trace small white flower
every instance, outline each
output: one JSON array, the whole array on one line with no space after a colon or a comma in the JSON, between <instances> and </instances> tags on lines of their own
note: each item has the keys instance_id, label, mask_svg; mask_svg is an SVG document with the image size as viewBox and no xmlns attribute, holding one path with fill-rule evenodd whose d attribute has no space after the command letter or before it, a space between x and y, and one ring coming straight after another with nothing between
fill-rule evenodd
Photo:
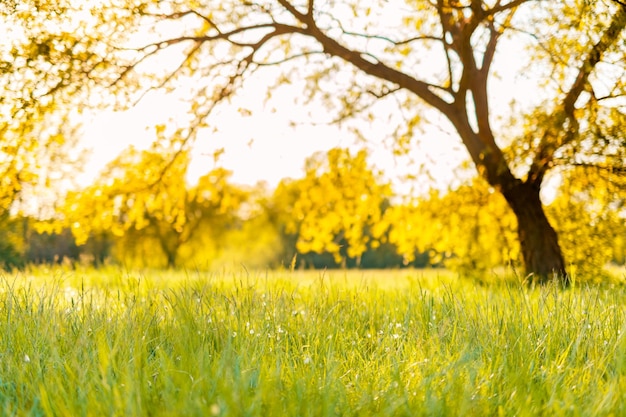
<instances>
[{"instance_id":1,"label":"small white flower","mask_svg":"<svg viewBox=\"0 0 626 417\"><path fill-rule=\"evenodd\" d=\"M30 363L31 360L28 354L24 354L23 361L26 363Z\"/></svg>"}]
</instances>

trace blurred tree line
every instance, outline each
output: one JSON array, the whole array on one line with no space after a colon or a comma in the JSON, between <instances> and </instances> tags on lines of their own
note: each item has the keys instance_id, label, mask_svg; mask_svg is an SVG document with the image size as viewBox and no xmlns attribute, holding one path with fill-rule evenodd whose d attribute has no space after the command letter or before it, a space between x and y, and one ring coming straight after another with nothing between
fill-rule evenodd
<instances>
[{"instance_id":1,"label":"blurred tree line","mask_svg":"<svg viewBox=\"0 0 626 417\"><path fill-rule=\"evenodd\" d=\"M186 148L157 141L151 150L128 149L106 167L89 187L68 193L52 218L45 220L7 212L0 219L0 262L6 267L18 267L31 263L78 262L90 264L119 263L127 266L176 267L206 269L241 263L248 267L325 268L369 268L445 266L465 274L480 273L499 266L519 267L521 263L515 218L503 197L478 176L446 192L434 191L417 198L403 199L396 195L384 176L369 163L367 153L338 148L315 154L307 160L303 178L283 180L274 191L262 183L252 186L235 185L231 180L231 172L217 165L191 185L186 179L190 158ZM626 185L597 171L587 172L584 167L575 167L568 172L547 211L558 230L562 247L575 271L601 276L602 268L610 263L626 264Z\"/></svg>"}]
</instances>

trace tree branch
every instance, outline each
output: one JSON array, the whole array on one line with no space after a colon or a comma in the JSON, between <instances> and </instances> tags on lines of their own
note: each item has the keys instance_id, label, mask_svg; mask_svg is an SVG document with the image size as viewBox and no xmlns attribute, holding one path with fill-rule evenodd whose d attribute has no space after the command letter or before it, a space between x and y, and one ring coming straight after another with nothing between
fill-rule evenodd
<instances>
[{"instance_id":1,"label":"tree branch","mask_svg":"<svg viewBox=\"0 0 626 417\"><path fill-rule=\"evenodd\" d=\"M363 53L357 50L353 50L346 47L324 33L316 25L312 17L299 12L290 4L285 0L278 0L293 16L306 25L306 28L297 28L299 33L312 37L320 43L325 53L343 59L369 75L388 81L412 92L429 104L444 113L448 112L451 105L444 100L432 91L427 83L418 80L402 72L387 66L379 61L373 62L365 58Z\"/></svg>"},{"instance_id":2,"label":"tree branch","mask_svg":"<svg viewBox=\"0 0 626 417\"><path fill-rule=\"evenodd\" d=\"M508 13L503 24L500 29L496 28L493 19L487 19L487 28L489 32L489 39L487 43L480 68L469 68L476 73L472 75L473 82L471 86L472 96L476 113L476 117L479 134L490 147L497 148L491 127L489 117L490 113L487 89L487 83L491 66L496 52L498 41L503 31L503 28L508 27L513 18L516 8L512 8Z\"/></svg>"},{"instance_id":3,"label":"tree branch","mask_svg":"<svg viewBox=\"0 0 626 417\"><path fill-rule=\"evenodd\" d=\"M575 104L588 83L589 77L601 59L604 53L615 43L626 26L626 7L622 7L617 12L597 43L592 46L579 69L575 80L563 99L559 109L555 113L556 120L553 125L546 130L541 140L529 171L527 181L536 185L540 185L547 171L552 167L556 150L575 139L578 134L578 121L575 114ZM567 131L563 133L558 130L567 127Z\"/></svg>"},{"instance_id":4,"label":"tree branch","mask_svg":"<svg viewBox=\"0 0 626 417\"><path fill-rule=\"evenodd\" d=\"M523 4L531 1L535 1L539 2L543 1L548 2L553 0L514 0L502 5L500 0L495 6L489 9L485 10L485 16L493 16L501 12L508 10L514 9Z\"/></svg>"},{"instance_id":5,"label":"tree branch","mask_svg":"<svg viewBox=\"0 0 626 417\"><path fill-rule=\"evenodd\" d=\"M324 51L318 50L312 51L305 51L301 53L291 55L281 59L274 61L265 62L261 61L253 61L253 63L259 66L265 66L263 67L271 66L275 66L291 61L308 56L320 54L324 54Z\"/></svg>"},{"instance_id":6,"label":"tree branch","mask_svg":"<svg viewBox=\"0 0 626 417\"><path fill-rule=\"evenodd\" d=\"M616 3L620 5L625 8L626 8L626 2L622 0L612 0Z\"/></svg>"},{"instance_id":7,"label":"tree branch","mask_svg":"<svg viewBox=\"0 0 626 417\"><path fill-rule=\"evenodd\" d=\"M291 14L298 20L306 24L308 21L312 21L313 17L313 1L309 0L308 5L308 9L307 14L302 13L298 11L296 7L292 5L289 1L285 0L278 0L278 3L281 5Z\"/></svg>"}]
</instances>

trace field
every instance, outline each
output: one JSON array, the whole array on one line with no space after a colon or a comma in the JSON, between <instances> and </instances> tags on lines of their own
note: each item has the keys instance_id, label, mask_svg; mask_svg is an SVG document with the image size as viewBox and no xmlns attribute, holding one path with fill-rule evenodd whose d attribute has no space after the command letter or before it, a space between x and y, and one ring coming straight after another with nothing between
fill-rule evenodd
<instances>
[{"instance_id":1,"label":"field","mask_svg":"<svg viewBox=\"0 0 626 417\"><path fill-rule=\"evenodd\" d=\"M626 415L626 287L620 285L530 288L515 284L483 285L434 271L380 271L254 272L243 269L221 273L64 269L38 269L2 275L0 286L0 415L91 416L458 416L562 416Z\"/></svg>"}]
</instances>

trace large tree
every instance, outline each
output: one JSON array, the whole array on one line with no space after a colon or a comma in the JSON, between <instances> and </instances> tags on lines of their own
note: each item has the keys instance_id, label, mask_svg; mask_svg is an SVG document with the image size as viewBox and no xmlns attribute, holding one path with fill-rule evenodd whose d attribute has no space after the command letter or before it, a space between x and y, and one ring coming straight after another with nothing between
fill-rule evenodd
<instances>
[{"instance_id":1,"label":"large tree","mask_svg":"<svg viewBox=\"0 0 626 417\"><path fill-rule=\"evenodd\" d=\"M153 88L183 87L182 79L192 80L184 86L193 97L191 111L196 118L185 133L190 138L218 103L233 96L255 72L269 66L282 68L284 77L277 80L303 80L307 98L321 98L328 106L339 105L337 120L371 115L370 110L399 103L397 128L390 131L401 147L415 136L415 127L435 110L459 136L480 174L505 197L518 221L518 236L527 272L541 283L555 276L567 280L565 264L555 231L545 214L539 195L547 173L556 165L581 164L615 172L624 172L625 151L623 99L625 81L623 29L626 24L626 6L618 0L373 0L366 2L354 0L225 0L200 2L189 0L128 0L112 2L103 0L81 4L91 12L75 14L88 25L77 31L60 26L52 30L43 25L33 53L42 55L50 65L45 76L59 80L49 86L116 87L132 100ZM493 89L496 66L499 71L537 75L539 81L532 102L514 108L516 113L508 122L497 119L495 110L509 99L506 89ZM517 43L528 47L529 63L501 62L503 49Z\"/></svg>"}]
</instances>

